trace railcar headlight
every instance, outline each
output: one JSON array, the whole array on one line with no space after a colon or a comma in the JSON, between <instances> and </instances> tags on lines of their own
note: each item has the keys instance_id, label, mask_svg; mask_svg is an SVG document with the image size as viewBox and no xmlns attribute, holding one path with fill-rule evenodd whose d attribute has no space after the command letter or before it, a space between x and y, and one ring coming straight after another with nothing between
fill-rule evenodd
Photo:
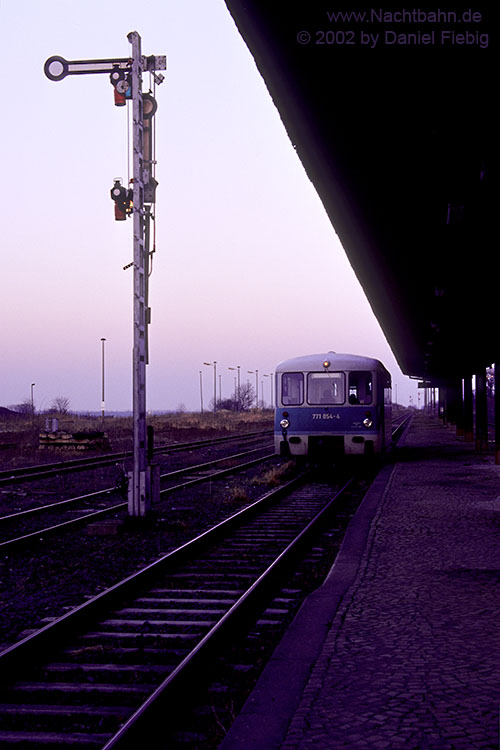
<instances>
[{"instance_id":1,"label":"railcar headlight","mask_svg":"<svg viewBox=\"0 0 500 750\"><path fill-rule=\"evenodd\" d=\"M282 429L288 429L290 425L290 423L288 419L285 418L280 421L280 425Z\"/></svg>"},{"instance_id":2,"label":"railcar headlight","mask_svg":"<svg viewBox=\"0 0 500 750\"><path fill-rule=\"evenodd\" d=\"M367 417L363 420L363 425L368 428L372 427L373 423L373 421L371 418Z\"/></svg>"}]
</instances>

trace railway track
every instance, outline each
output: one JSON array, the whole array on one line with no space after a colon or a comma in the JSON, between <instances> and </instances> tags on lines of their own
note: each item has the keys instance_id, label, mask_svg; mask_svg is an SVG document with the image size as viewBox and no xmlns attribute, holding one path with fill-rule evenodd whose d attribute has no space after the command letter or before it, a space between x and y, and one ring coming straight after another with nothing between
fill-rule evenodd
<instances>
[{"instance_id":1,"label":"railway track","mask_svg":"<svg viewBox=\"0 0 500 750\"><path fill-rule=\"evenodd\" d=\"M20 483L28 482L74 472L87 470L114 464L132 457L132 451L125 451L99 456L71 459L51 463L8 469L0 471L0 487ZM266 435L271 435L273 430L263 430L224 437L158 446L153 449L153 454L170 454L188 450L193 450L241 440L251 440Z\"/></svg>"},{"instance_id":2,"label":"railway track","mask_svg":"<svg viewBox=\"0 0 500 750\"><path fill-rule=\"evenodd\" d=\"M400 418L393 421L392 426L392 431L391 436L393 445L396 445L398 441L409 424L411 419L412 419L412 415L403 414Z\"/></svg>"},{"instance_id":3,"label":"railway track","mask_svg":"<svg viewBox=\"0 0 500 750\"><path fill-rule=\"evenodd\" d=\"M12 525L19 521L24 524L22 533L18 531L11 536L0 541L0 552L8 552L30 543L45 540L56 533L90 523L106 515L123 512L127 506L127 501L117 501L120 495L119 488L112 486L99 491L85 494L0 517L0 534L3 527L7 529L7 534L12 534ZM245 470L273 457L273 452L248 460L248 456L265 450L265 446L186 467L162 474L160 478L163 483L170 482L188 474L190 479L179 484L173 484L160 490L161 497L196 484L219 479L230 474ZM57 523L52 523L48 526L35 528L26 529L26 520L52 513ZM80 515L63 521L59 520L61 511L69 510L72 515L76 504L82 506ZM241 461L235 465L220 470L214 469L219 463ZM105 507L94 510L95 503L104 503Z\"/></svg>"},{"instance_id":4,"label":"railway track","mask_svg":"<svg viewBox=\"0 0 500 750\"><path fill-rule=\"evenodd\" d=\"M315 482L305 485L302 477L269 494L220 524L11 647L0 654L3 685L0 689L0 743L2 747L73 747L120 748L153 747L158 721L175 716L175 704L201 680L201 674L220 648L266 608L266 603L279 588L298 551L348 490L349 482L335 494L327 485ZM278 616L275 609L266 616L272 620Z\"/></svg>"},{"instance_id":5,"label":"railway track","mask_svg":"<svg viewBox=\"0 0 500 750\"><path fill-rule=\"evenodd\" d=\"M54 514L54 523L44 527L26 529L0 541L0 551L9 551L34 541L40 541L60 531L90 522L109 514L123 511L127 505L126 501L117 501L120 495L120 488L112 486L98 491L72 497L9 514L0 517L0 535L2 528L11 527L17 521L26 524L26 520L45 514ZM207 476L206 471L214 468L217 464L246 457L264 448L256 448L251 450L175 470L161 475L162 483L187 474L194 475L190 480L161 490L161 496L201 482L219 478L231 473L249 468L255 464L270 458L272 454L223 470L215 471ZM400 421L394 423L392 437L394 444L398 440L408 423L411 417L403 416ZM73 515L69 520L59 521L60 511L69 511ZM82 505L82 515L74 517L74 507L78 504ZM194 444L199 448L201 444L214 444L209 441L198 441ZM185 443L182 448L192 447L193 443ZM106 506L94 509L96 503ZM253 437L268 433L254 433ZM228 441L223 437L222 442ZM218 438L217 443L221 442Z\"/></svg>"},{"instance_id":6,"label":"railway track","mask_svg":"<svg viewBox=\"0 0 500 750\"><path fill-rule=\"evenodd\" d=\"M222 648L238 640L249 627L261 632L279 625L295 602L297 591L284 587L287 573L295 569L297 555L327 519L349 515L336 510L351 486L351 480L336 492L320 481L310 481L305 474L239 512L64 615L0 653L0 744L1 748L74 747L116 748L159 747L155 738L171 729L180 708L189 704L196 685L199 689Z\"/></svg>"}]
</instances>

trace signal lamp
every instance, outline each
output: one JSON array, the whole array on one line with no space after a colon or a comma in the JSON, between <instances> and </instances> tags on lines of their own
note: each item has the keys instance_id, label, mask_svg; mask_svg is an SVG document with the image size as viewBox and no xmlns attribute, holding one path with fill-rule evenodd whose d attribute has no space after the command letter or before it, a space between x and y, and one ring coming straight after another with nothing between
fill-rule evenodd
<instances>
[{"instance_id":1,"label":"signal lamp","mask_svg":"<svg viewBox=\"0 0 500 750\"><path fill-rule=\"evenodd\" d=\"M116 179L110 193L111 197L115 204L115 220L120 221L126 220L127 214L131 212L132 200L132 191L128 190L121 184L121 180Z\"/></svg>"},{"instance_id":2,"label":"signal lamp","mask_svg":"<svg viewBox=\"0 0 500 750\"><path fill-rule=\"evenodd\" d=\"M110 74L110 81L114 88L114 102L116 106L125 106L127 98L131 98L131 90L130 83L125 72L116 66Z\"/></svg>"},{"instance_id":3,"label":"signal lamp","mask_svg":"<svg viewBox=\"0 0 500 750\"><path fill-rule=\"evenodd\" d=\"M125 106L126 102L126 99L124 94L120 94L115 87L114 94L114 102L115 106Z\"/></svg>"}]
</instances>

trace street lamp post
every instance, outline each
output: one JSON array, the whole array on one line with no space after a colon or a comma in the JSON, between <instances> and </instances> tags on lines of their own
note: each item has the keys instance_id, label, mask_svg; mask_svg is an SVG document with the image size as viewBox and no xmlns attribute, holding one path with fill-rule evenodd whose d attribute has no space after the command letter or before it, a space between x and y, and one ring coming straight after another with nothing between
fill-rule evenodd
<instances>
[{"instance_id":1,"label":"street lamp post","mask_svg":"<svg viewBox=\"0 0 500 750\"><path fill-rule=\"evenodd\" d=\"M200 395L201 409L201 413L203 413L203 398L202 379L202 372L200 369L199 373L200 385Z\"/></svg>"},{"instance_id":2,"label":"street lamp post","mask_svg":"<svg viewBox=\"0 0 500 750\"><path fill-rule=\"evenodd\" d=\"M269 378L270 378L270 405L272 409L273 407L273 373L269 373L271 374L263 374L264 377Z\"/></svg>"},{"instance_id":3,"label":"street lamp post","mask_svg":"<svg viewBox=\"0 0 500 750\"><path fill-rule=\"evenodd\" d=\"M31 414L32 424L34 420L34 394L33 392L34 386L37 384L33 383L31 385Z\"/></svg>"},{"instance_id":4,"label":"street lamp post","mask_svg":"<svg viewBox=\"0 0 500 750\"><path fill-rule=\"evenodd\" d=\"M235 367L228 367L228 369L233 371L237 369L237 392L235 387L236 394L235 392L236 398L236 405L237 411L240 411L240 400L241 396L240 391L240 367L239 365Z\"/></svg>"},{"instance_id":5,"label":"street lamp post","mask_svg":"<svg viewBox=\"0 0 500 750\"><path fill-rule=\"evenodd\" d=\"M216 413L217 409L217 377L216 368L217 362L213 360L213 364L208 362L203 362L204 365L209 366L213 366L214 370L214 414Z\"/></svg>"},{"instance_id":6,"label":"street lamp post","mask_svg":"<svg viewBox=\"0 0 500 750\"><path fill-rule=\"evenodd\" d=\"M101 373L102 395L101 401L102 421L104 427L105 407L105 353L104 346L106 339L101 337Z\"/></svg>"},{"instance_id":7,"label":"street lamp post","mask_svg":"<svg viewBox=\"0 0 500 750\"><path fill-rule=\"evenodd\" d=\"M256 408L258 408L258 372L260 372L256 369L255 371L247 371L249 375L250 374L255 374L256 378Z\"/></svg>"}]
</instances>

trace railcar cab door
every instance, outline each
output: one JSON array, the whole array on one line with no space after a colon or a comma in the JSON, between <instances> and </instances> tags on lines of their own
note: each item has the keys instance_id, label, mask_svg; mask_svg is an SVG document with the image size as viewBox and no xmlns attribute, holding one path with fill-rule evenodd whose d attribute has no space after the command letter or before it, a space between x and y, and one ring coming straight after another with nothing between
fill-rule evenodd
<instances>
[{"instance_id":1,"label":"railcar cab door","mask_svg":"<svg viewBox=\"0 0 500 750\"><path fill-rule=\"evenodd\" d=\"M367 370L349 371L348 382L348 403L352 405L371 405L373 402L373 382L374 378L372 372Z\"/></svg>"}]
</instances>

